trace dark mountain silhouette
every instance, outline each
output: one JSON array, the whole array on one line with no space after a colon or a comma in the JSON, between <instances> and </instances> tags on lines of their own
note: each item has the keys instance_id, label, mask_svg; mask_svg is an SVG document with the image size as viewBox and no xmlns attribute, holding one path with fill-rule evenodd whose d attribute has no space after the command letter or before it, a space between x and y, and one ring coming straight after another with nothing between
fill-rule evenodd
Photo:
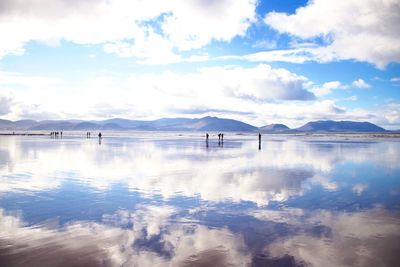
<instances>
[{"instance_id":1,"label":"dark mountain silhouette","mask_svg":"<svg viewBox=\"0 0 400 267\"><path fill-rule=\"evenodd\" d=\"M270 124L259 128L261 132L266 133L286 133L294 131L285 125L281 124Z\"/></svg>"},{"instance_id":2,"label":"dark mountain silhouette","mask_svg":"<svg viewBox=\"0 0 400 267\"><path fill-rule=\"evenodd\" d=\"M296 131L303 132L386 132L386 130L374 124L367 122L342 121L336 121L328 120L326 121L316 121L310 122L300 127L295 129Z\"/></svg>"}]
</instances>

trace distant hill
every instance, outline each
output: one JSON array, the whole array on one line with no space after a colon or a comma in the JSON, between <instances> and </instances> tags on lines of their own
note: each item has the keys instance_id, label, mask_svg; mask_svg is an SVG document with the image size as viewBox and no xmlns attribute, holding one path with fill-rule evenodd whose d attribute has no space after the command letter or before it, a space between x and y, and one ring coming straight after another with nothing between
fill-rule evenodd
<instances>
[{"instance_id":1,"label":"distant hill","mask_svg":"<svg viewBox=\"0 0 400 267\"><path fill-rule=\"evenodd\" d=\"M367 122L342 121L337 121L328 120L324 121L317 121L309 122L304 125L300 127L295 129L296 131L303 132L386 132L386 130L374 124Z\"/></svg>"},{"instance_id":2,"label":"distant hill","mask_svg":"<svg viewBox=\"0 0 400 267\"><path fill-rule=\"evenodd\" d=\"M47 120L43 121L27 120L14 121L0 119L0 130L7 131L22 130L51 131L64 131L68 130L81 131L107 130L120 131L128 130L149 131L210 131L208 132L217 131L250 132L257 131L265 133L283 133L306 132L375 132L379 133L388 131L374 124L367 122L341 121L316 121L310 122L296 129L291 129L283 124L270 124L259 128L237 120L206 116L202 118L164 118L156 120L136 120L122 119L118 118L98 121L68 120Z\"/></svg>"},{"instance_id":3,"label":"distant hill","mask_svg":"<svg viewBox=\"0 0 400 267\"><path fill-rule=\"evenodd\" d=\"M73 129L76 124L66 121L49 121L42 123L40 122L36 125L28 128L27 130L49 130L47 131L56 130L73 130Z\"/></svg>"},{"instance_id":4,"label":"distant hill","mask_svg":"<svg viewBox=\"0 0 400 267\"><path fill-rule=\"evenodd\" d=\"M259 128L260 131L264 133L287 133L292 131L292 129L283 124L270 124Z\"/></svg>"},{"instance_id":5,"label":"distant hill","mask_svg":"<svg viewBox=\"0 0 400 267\"><path fill-rule=\"evenodd\" d=\"M65 120L50 120L42 121L24 120L18 121L0 120L0 130L25 130L48 131L61 131L72 130L76 131L97 130L111 130L118 131L129 130L152 131L236 131L240 132L253 131L257 130L258 128L248 124L236 120L213 117L204 117L195 119L185 118L165 118L156 120L146 121L122 119L111 119L99 121Z\"/></svg>"}]
</instances>

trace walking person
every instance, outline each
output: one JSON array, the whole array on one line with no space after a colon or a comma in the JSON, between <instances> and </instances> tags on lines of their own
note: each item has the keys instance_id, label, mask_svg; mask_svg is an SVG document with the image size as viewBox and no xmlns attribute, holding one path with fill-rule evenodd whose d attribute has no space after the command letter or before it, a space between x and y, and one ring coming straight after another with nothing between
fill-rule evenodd
<instances>
[{"instance_id":1,"label":"walking person","mask_svg":"<svg viewBox=\"0 0 400 267\"><path fill-rule=\"evenodd\" d=\"M100 131L98 135L99 139L99 145L101 145L101 143L102 135Z\"/></svg>"}]
</instances>

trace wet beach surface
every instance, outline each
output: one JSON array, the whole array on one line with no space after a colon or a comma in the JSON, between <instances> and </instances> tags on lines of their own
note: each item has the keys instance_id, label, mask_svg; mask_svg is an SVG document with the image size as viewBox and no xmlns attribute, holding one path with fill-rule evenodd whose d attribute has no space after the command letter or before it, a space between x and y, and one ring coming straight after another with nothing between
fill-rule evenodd
<instances>
[{"instance_id":1,"label":"wet beach surface","mask_svg":"<svg viewBox=\"0 0 400 267\"><path fill-rule=\"evenodd\" d=\"M213 133L207 145L202 134L158 134L154 136L138 133L131 136L107 136L101 140L68 135L60 139L47 136L0 136L0 266L328 266L400 266L400 143L398 139L351 138L277 136L263 136L260 150L257 136L225 134L223 145Z\"/></svg>"}]
</instances>

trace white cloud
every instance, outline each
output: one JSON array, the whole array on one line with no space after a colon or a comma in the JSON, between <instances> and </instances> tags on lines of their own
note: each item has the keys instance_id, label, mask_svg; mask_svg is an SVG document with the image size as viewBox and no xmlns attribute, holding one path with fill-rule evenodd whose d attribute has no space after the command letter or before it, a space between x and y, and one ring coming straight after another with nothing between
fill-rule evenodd
<instances>
[{"instance_id":1,"label":"white cloud","mask_svg":"<svg viewBox=\"0 0 400 267\"><path fill-rule=\"evenodd\" d=\"M16 73L0 72L0 84L3 96L13 100L7 115L3 112L2 118L15 120L29 118L38 120L63 118L92 119L101 119L113 117L136 119L154 119L162 117L197 117L209 115L237 119L259 126L274 122L283 123L291 127L297 127L311 120L327 119L340 120L364 120L393 128L400 128L400 120L395 102L372 109L344 108L337 103L342 100L355 100L356 98L329 100L314 99L315 95L320 96L335 90L349 88L338 81L331 81L318 86L307 78L282 68L274 68L265 64L260 64L253 67L228 66L203 68L185 73L169 71L129 75L110 73L103 73L72 82L55 78ZM72 110L70 103L75 103Z\"/></svg>"},{"instance_id":2,"label":"white cloud","mask_svg":"<svg viewBox=\"0 0 400 267\"><path fill-rule=\"evenodd\" d=\"M7 115L10 113L11 113L13 104L13 98L11 94L7 93L0 92L0 116ZM1 90L1 86L0 88Z\"/></svg>"},{"instance_id":3,"label":"white cloud","mask_svg":"<svg viewBox=\"0 0 400 267\"><path fill-rule=\"evenodd\" d=\"M228 60L232 59L247 60L253 62L269 62L280 61L284 62L303 63L307 61L313 60L313 56L308 52L305 51L305 49L291 49L287 50L281 50L263 51L249 54L240 56L222 56L217 59Z\"/></svg>"},{"instance_id":4,"label":"white cloud","mask_svg":"<svg viewBox=\"0 0 400 267\"><path fill-rule=\"evenodd\" d=\"M105 49L109 52L114 52L121 56L127 56L136 57L147 62L176 62L179 58L174 51L198 49L208 44L214 40L228 42L237 36L243 36L251 23L255 21L255 8L257 4L255 0L212 1L196 0L184 1L174 0L170 1L154 0L145 1L137 0L108 1L104 0L76 1L55 0L33 1L15 1L7 0L1 2L0 21L0 34L3 38L0 47L0 57L10 54L23 54L25 45L32 40L49 45L57 45L63 40L79 44L106 44Z\"/></svg>"},{"instance_id":5,"label":"white cloud","mask_svg":"<svg viewBox=\"0 0 400 267\"><path fill-rule=\"evenodd\" d=\"M361 78L352 82L352 85L358 88L361 88L366 89L372 87L362 79Z\"/></svg>"},{"instance_id":6,"label":"white cloud","mask_svg":"<svg viewBox=\"0 0 400 267\"><path fill-rule=\"evenodd\" d=\"M358 99L359 98L355 95L347 97L346 97L339 100L348 101L357 101Z\"/></svg>"},{"instance_id":7,"label":"white cloud","mask_svg":"<svg viewBox=\"0 0 400 267\"><path fill-rule=\"evenodd\" d=\"M257 48L261 48L269 50L274 49L277 47L277 42L274 40L258 40L260 41L256 41L255 44L252 45L252 47Z\"/></svg>"},{"instance_id":8,"label":"white cloud","mask_svg":"<svg viewBox=\"0 0 400 267\"><path fill-rule=\"evenodd\" d=\"M332 82L328 82L324 83L321 87L314 88L312 91L318 96L326 95L331 93L333 91L331 90L340 89L346 89L347 87L340 82L338 81L330 81Z\"/></svg>"},{"instance_id":9,"label":"white cloud","mask_svg":"<svg viewBox=\"0 0 400 267\"><path fill-rule=\"evenodd\" d=\"M389 125L393 124L393 126L400 128L400 104L396 103L391 103L381 107L378 111L379 115L381 116L381 120L383 125L387 124Z\"/></svg>"},{"instance_id":10,"label":"white cloud","mask_svg":"<svg viewBox=\"0 0 400 267\"><path fill-rule=\"evenodd\" d=\"M166 71L159 73L149 73L118 77L113 74L108 74L91 77L86 80L80 81L72 85L66 82L54 81L29 75L2 73L8 86L14 88L16 104L13 113L9 118L15 118L27 116L27 110L34 111L38 114L53 113L62 117L68 114L69 118L85 116L97 118L115 116L123 116L129 118L160 116L173 116L183 113L189 116L194 114L198 115L199 110L203 110L204 114L221 111L232 111L236 115L252 114L267 103L277 101L312 100L316 97L308 89L311 83L306 77L295 74L283 68L275 69L268 65L261 64L253 67L228 66L203 68L196 71L184 74L171 71ZM75 103L72 111L68 103ZM37 95L46 95L46 98L38 98Z\"/></svg>"},{"instance_id":11,"label":"white cloud","mask_svg":"<svg viewBox=\"0 0 400 267\"><path fill-rule=\"evenodd\" d=\"M265 22L280 33L287 33L291 35L308 41L314 38L322 38L325 45L312 48L302 48L285 51L274 51L274 53L293 54L291 59L285 58L289 61L315 60L321 62L352 59L371 63L382 69L391 62L400 62L399 32L400 16L400 3L396 0L370 0L360 1L354 0L339 2L332 0L312 0L304 7L298 8L295 14L290 14L271 12L266 15Z\"/></svg>"},{"instance_id":12,"label":"white cloud","mask_svg":"<svg viewBox=\"0 0 400 267\"><path fill-rule=\"evenodd\" d=\"M174 1L171 15L166 17L164 22L161 26L163 32L174 45L181 50L187 50L195 48L199 48L209 43L212 39L224 41L229 41L236 36L244 36L251 23L255 21L255 7L258 1L252 0L223 0L219 1L209 0L193 0L189 1Z\"/></svg>"},{"instance_id":13,"label":"white cloud","mask_svg":"<svg viewBox=\"0 0 400 267\"><path fill-rule=\"evenodd\" d=\"M362 183L358 183L353 186L352 191L356 193L357 195L361 195L368 187L368 184Z\"/></svg>"}]
</instances>

